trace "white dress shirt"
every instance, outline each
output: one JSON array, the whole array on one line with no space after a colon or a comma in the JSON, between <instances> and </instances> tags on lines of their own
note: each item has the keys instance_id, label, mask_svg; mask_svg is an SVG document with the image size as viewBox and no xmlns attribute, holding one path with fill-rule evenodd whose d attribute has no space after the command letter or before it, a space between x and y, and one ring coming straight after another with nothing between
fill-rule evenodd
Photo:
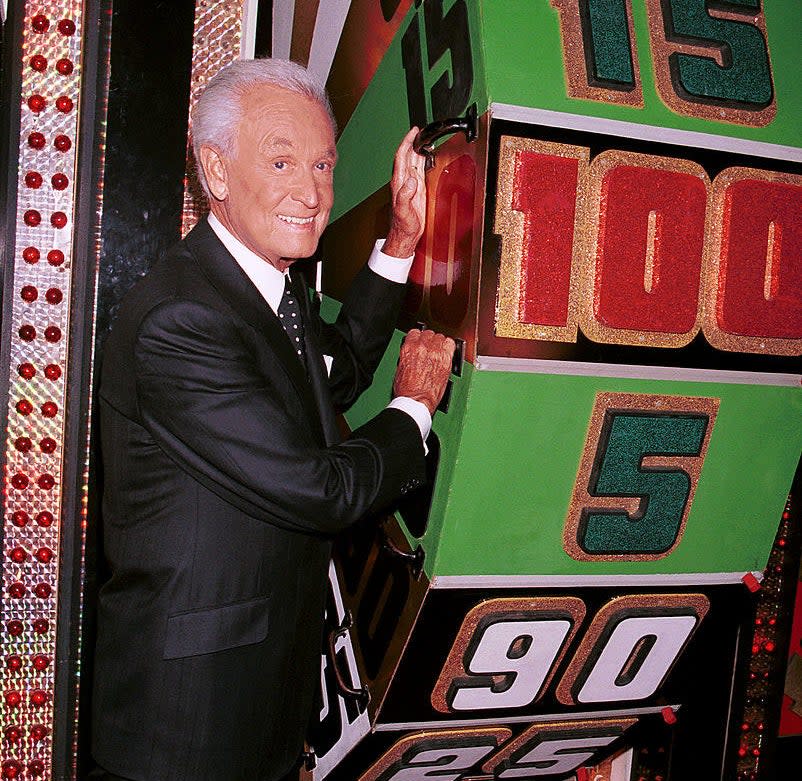
<instances>
[{"instance_id":1,"label":"white dress shirt","mask_svg":"<svg viewBox=\"0 0 802 781\"><path fill-rule=\"evenodd\" d=\"M208 219L209 225L226 248L256 287L276 315L285 287L285 276L288 272L282 272L256 254L236 238L213 214L209 214ZM368 262L369 266L373 272L393 282L405 284L415 256L401 259L386 255L381 250L385 241L380 238L375 244ZM430 431L432 422L428 409L424 404L409 397L400 396L395 398L388 404L388 408L398 409L411 416L418 426L424 443ZM324 354L326 369L330 372L333 358Z\"/></svg>"}]
</instances>

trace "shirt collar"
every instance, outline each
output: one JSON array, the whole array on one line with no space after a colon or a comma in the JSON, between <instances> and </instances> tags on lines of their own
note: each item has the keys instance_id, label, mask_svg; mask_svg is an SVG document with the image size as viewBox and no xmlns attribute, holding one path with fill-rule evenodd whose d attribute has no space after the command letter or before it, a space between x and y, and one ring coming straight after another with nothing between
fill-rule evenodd
<instances>
[{"instance_id":1,"label":"shirt collar","mask_svg":"<svg viewBox=\"0 0 802 781\"><path fill-rule=\"evenodd\" d=\"M241 242L226 228L214 214L210 213L207 218L211 228L272 309L276 314L284 291L286 272L282 272L260 257Z\"/></svg>"}]
</instances>

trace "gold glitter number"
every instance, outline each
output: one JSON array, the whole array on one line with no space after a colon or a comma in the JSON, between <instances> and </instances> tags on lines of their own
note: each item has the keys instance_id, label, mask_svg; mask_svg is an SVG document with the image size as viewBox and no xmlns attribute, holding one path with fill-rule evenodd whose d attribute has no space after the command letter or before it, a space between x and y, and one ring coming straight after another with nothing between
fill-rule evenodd
<instances>
[{"instance_id":1,"label":"gold glitter number","mask_svg":"<svg viewBox=\"0 0 802 781\"><path fill-rule=\"evenodd\" d=\"M375 763L360 777L359 781L415 781L424 778L437 778L443 781L455 781L472 769L511 737L512 731L503 727L436 730L416 733L402 737Z\"/></svg>"},{"instance_id":2,"label":"gold glitter number","mask_svg":"<svg viewBox=\"0 0 802 781\"><path fill-rule=\"evenodd\" d=\"M572 97L643 107L643 97L633 27L631 0L550 0L558 12L568 95Z\"/></svg>"},{"instance_id":3,"label":"gold glitter number","mask_svg":"<svg viewBox=\"0 0 802 781\"><path fill-rule=\"evenodd\" d=\"M618 719L601 719L574 721L537 722L508 744L483 766L483 771L492 774L492 779L530 779L538 776L551 777L571 772L591 759L598 750L612 743L638 721L633 718Z\"/></svg>"},{"instance_id":4,"label":"gold glitter number","mask_svg":"<svg viewBox=\"0 0 802 781\"><path fill-rule=\"evenodd\" d=\"M547 688L558 665L584 619L585 607L581 599L573 597L554 597L550 598L504 598L488 600L476 606L466 615L433 690L431 699L433 707L441 713L465 712L503 708L508 709L524 707L537 701Z\"/></svg>"},{"instance_id":5,"label":"gold glitter number","mask_svg":"<svg viewBox=\"0 0 802 781\"><path fill-rule=\"evenodd\" d=\"M671 110L683 115L756 127L765 126L773 120L776 113L776 104L766 26L760 0L740 0L713 4L703 0L646 0L657 90L662 100Z\"/></svg>"},{"instance_id":6,"label":"gold glitter number","mask_svg":"<svg viewBox=\"0 0 802 781\"><path fill-rule=\"evenodd\" d=\"M709 608L709 599L702 594L639 594L615 598L602 607L589 627L557 688L557 700L569 706L644 700L657 692L705 616Z\"/></svg>"},{"instance_id":7,"label":"gold glitter number","mask_svg":"<svg viewBox=\"0 0 802 781\"><path fill-rule=\"evenodd\" d=\"M572 497L564 527L563 547L572 558L582 561L641 561L658 559L670 554L681 541L705 458L719 403L718 399L644 394L599 393L596 399Z\"/></svg>"}]
</instances>

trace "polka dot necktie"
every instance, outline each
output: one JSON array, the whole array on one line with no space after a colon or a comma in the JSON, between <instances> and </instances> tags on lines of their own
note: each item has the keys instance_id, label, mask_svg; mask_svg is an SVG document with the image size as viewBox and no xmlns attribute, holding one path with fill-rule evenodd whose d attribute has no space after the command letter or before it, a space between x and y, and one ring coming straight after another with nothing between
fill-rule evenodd
<instances>
[{"instance_id":1,"label":"polka dot necktie","mask_svg":"<svg viewBox=\"0 0 802 781\"><path fill-rule=\"evenodd\" d=\"M306 359L304 345L304 332L300 307L297 297L291 288L289 275L285 275L285 282L284 291L278 309L278 317L302 363L306 366Z\"/></svg>"}]
</instances>

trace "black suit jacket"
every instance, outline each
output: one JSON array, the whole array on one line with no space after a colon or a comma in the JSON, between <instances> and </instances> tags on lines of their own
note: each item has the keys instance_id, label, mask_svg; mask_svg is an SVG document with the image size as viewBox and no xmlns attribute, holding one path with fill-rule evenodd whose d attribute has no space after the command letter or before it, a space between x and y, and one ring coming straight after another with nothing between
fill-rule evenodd
<instances>
[{"instance_id":1,"label":"black suit jacket","mask_svg":"<svg viewBox=\"0 0 802 781\"><path fill-rule=\"evenodd\" d=\"M100 592L93 704L93 756L101 766L124 777L154 781L271 781L282 776L299 756L319 674L322 622L331 536L391 502L424 477L423 449L415 422L399 410L386 410L337 444L334 407L348 407L369 382L391 336L405 287L362 269L334 325L323 323L314 311L305 312L308 377L274 313L204 220L127 296L105 348L100 394L101 430L105 482L103 506L104 544L112 575ZM320 353L335 357L327 378Z\"/></svg>"}]
</instances>

